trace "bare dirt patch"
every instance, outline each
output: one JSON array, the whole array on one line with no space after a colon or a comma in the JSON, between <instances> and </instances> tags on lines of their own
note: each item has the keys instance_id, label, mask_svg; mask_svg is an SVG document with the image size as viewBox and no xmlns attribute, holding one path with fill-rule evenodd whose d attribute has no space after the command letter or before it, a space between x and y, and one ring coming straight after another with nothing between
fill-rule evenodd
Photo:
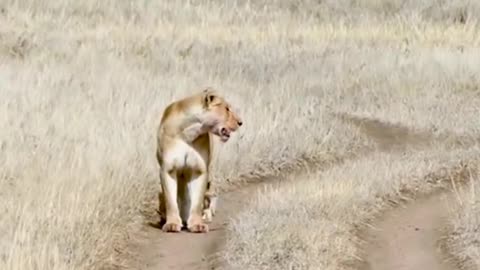
<instances>
[{"instance_id":1,"label":"bare dirt patch","mask_svg":"<svg viewBox=\"0 0 480 270\"><path fill-rule=\"evenodd\" d=\"M416 200L402 207L397 208L384 215L368 233L369 243L366 248L366 265L365 269L374 270L400 270L407 269L411 270L422 269L452 270L457 269L446 260L444 254L440 251L439 244L448 214L448 208L453 198L451 192L433 194L430 196Z\"/></svg>"},{"instance_id":2,"label":"bare dirt patch","mask_svg":"<svg viewBox=\"0 0 480 270\"><path fill-rule=\"evenodd\" d=\"M381 121L377 119L356 116L351 114L343 113L337 113L336 115L341 119L354 125L359 127L360 131L364 133L375 141L380 150L385 151L404 148L406 146L426 146L433 142L435 138L435 136L429 132L423 131L414 132L411 128L404 126Z\"/></svg>"},{"instance_id":3,"label":"bare dirt patch","mask_svg":"<svg viewBox=\"0 0 480 270\"><path fill-rule=\"evenodd\" d=\"M367 232L366 263L363 267L370 270L432 269L445 270L455 269L455 267L444 259L444 254L441 253L438 242L446 225L448 214L447 209L453 197L451 193L447 192L437 193L416 200L404 206L395 209L387 213L377 221L375 226ZM412 146L428 146L436 140L447 140L455 136L444 134L437 139L433 134L426 132L413 133L406 127L383 122L373 119L363 118L341 113L341 118L351 122L376 141L380 149L385 151L399 148L407 145Z\"/></svg>"},{"instance_id":4,"label":"bare dirt patch","mask_svg":"<svg viewBox=\"0 0 480 270\"><path fill-rule=\"evenodd\" d=\"M264 188L271 188L277 185L281 185L283 181L278 181L279 177L283 180L284 176L266 177L261 181L246 181L244 185L236 189L227 191L221 194L218 200L218 206L217 213L209 227L210 231L205 234L194 234L183 231L179 233L162 233L160 224L155 222L150 222L144 228L143 235L137 243L131 247L139 257L129 266L133 269L143 269L147 270L154 269L193 269L221 269L223 261L217 255L226 240L226 226L230 218L234 216L242 210L245 205L254 194ZM296 174L296 170L289 173Z\"/></svg>"},{"instance_id":5,"label":"bare dirt patch","mask_svg":"<svg viewBox=\"0 0 480 270\"><path fill-rule=\"evenodd\" d=\"M446 226L446 220L449 216L447 209L454 198L451 192L436 192L390 211L376 221L374 227L367 231L366 261L365 265L361 265L364 269L373 270L431 269L446 270L455 269L454 265L446 260L440 248L439 243ZM363 118L346 114L340 114L341 118L348 121L357 126L366 134L376 141L380 150L386 151L400 148L406 146L429 146L436 141L449 142L453 141L458 144L465 144L466 139L450 134L444 134L437 136L424 131L413 132L406 127L383 122L375 119Z\"/></svg>"}]
</instances>

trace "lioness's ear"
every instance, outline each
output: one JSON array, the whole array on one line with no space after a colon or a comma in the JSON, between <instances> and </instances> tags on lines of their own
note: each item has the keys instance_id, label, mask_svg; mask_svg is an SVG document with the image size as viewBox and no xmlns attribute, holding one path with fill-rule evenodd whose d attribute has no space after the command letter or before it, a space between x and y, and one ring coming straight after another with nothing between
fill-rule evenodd
<instances>
[{"instance_id":1,"label":"lioness's ear","mask_svg":"<svg viewBox=\"0 0 480 270\"><path fill-rule=\"evenodd\" d=\"M207 106L211 104L217 97L217 94L213 91L211 89L207 89L203 91L204 95L204 104Z\"/></svg>"},{"instance_id":2,"label":"lioness's ear","mask_svg":"<svg viewBox=\"0 0 480 270\"><path fill-rule=\"evenodd\" d=\"M206 93L205 98L205 102L207 105L213 102L215 98L215 95L212 93Z\"/></svg>"}]
</instances>

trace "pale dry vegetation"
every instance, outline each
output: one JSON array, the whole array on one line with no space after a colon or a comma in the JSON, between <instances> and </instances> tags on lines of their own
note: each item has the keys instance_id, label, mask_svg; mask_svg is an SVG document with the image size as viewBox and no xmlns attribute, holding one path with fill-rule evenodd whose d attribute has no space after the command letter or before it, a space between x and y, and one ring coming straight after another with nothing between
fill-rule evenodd
<instances>
[{"instance_id":1,"label":"pale dry vegetation","mask_svg":"<svg viewBox=\"0 0 480 270\"><path fill-rule=\"evenodd\" d=\"M446 235L446 246L449 253L453 255L453 259L462 270L472 270L480 268L480 196L478 191L480 187L479 172L480 164L476 164L478 166L469 172L470 180L466 186L458 188L457 200L453 205L450 218L450 233Z\"/></svg>"},{"instance_id":2,"label":"pale dry vegetation","mask_svg":"<svg viewBox=\"0 0 480 270\"><path fill-rule=\"evenodd\" d=\"M426 1L421 6L415 1L305 1L297 3L292 1L135 1L54 1L2 0L0 4L0 148L0 269L90 269L122 265L128 257L123 251L124 245L140 226L143 211L152 212L158 185L154 135L160 112L169 101L208 86L219 87L239 110L246 123L230 142L218 148L214 179L221 187L227 188L249 176L264 176L309 160L320 162L334 161L374 147L374 143L354 125L346 123L330 113L342 112L406 125L446 139L446 145L453 148L464 142L472 144L469 135L478 134L480 55L477 48L480 43L476 21L480 5L460 0L453 5L444 1ZM343 165L325 175L303 176L302 185L290 185L266 195L258 209L248 212L248 218L232 228L226 257L232 265L265 268L273 265L284 266L306 259L300 266L307 268L332 262L341 251L347 249L345 259L357 254L347 243L350 233L338 238L341 246L325 253L320 245L341 230L349 231L350 225L368 217L360 212L354 216L332 216L329 224L323 223L329 215L309 210L333 212L359 203L359 209L367 209L375 195L391 194L410 177L375 186L392 166L396 176L408 173L420 163L415 175L420 176L435 168L475 154L474 150L454 150L455 156L442 149L413 153L413 158L384 153ZM381 167L371 178L365 178L380 161ZM293 203L298 195L305 196L298 204ZM287 252L289 260L277 261ZM279 224L268 222L275 217ZM364 185L352 185L361 180Z\"/></svg>"},{"instance_id":3,"label":"pale dry vegetation","mask_svg":"<svg viewBox=\"0 0 480 270\"><path fill-rule=\"evenodd\" d=\"M448 185L452 182L464 183L468 178L467 171L479 165L480 151L478 146L480 101L479 82L475 75L480 59L473 56L479 53L474 41L479 39L476 21L459 25L431 17L420 18L415 15L408 17L387 19L380 24L373 24L376 18L367 16L356 25L354 30L343 36L342 41L336 40L323 64L329 66L335 79L334 85L320 82L336 92L340 99L326 104L328 109L358 116L353 120L356 125L369 123L368 119L377 118L388 124L375 134L370 134L370 143L377 142L383 151L311 175L293 176L289 184L267 192L263 190L249 206L230 223L227 248L222 254L232 269L356 269L361 262L361 244L358 233L373 218L388 206L388 202L411 197ZM476 243L471 234L476 233L475 208L467 207L461 219L456 219L457 228L463 223L463 228L457 229L461 242L456 252L465 259L465 253L469 254L464 263L476 256ZM408 134L403 142L408 150L404 152L392 152L378 136L392 136L402 125ZM442 17L454 10L448 7ZM474 4L467 9L475 10Z\"/></svg>"},{"instance_id":4,"label":"pale dry vegetation","mask_svg":"<svg viewBox=\"0 0 480 270\"><path fill-rule=\"evenodd\" d=\"M413 194L427 193L438 187L451 187L451 181L462 182L467 170L480 161L480 148L454 150L451 146L436 145L436 149L410 150L403 152L376 152L359 159L350 161L326 171L320 171L298 176L279 188L261 192L254 201L247 206L245 211L237 216L230 224L231 231L224 256L229 264L229 269L359 269L364 255L359 248L363 239L359 237L358 230L365 227L377 214L401 200L413 198Z\"/></svg>"}]
</instances>

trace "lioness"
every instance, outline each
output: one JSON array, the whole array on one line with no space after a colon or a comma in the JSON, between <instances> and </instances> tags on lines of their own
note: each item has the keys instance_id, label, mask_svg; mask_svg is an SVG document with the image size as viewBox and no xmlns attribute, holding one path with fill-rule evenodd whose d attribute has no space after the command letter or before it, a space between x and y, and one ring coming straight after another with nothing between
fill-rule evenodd
<instances>
[{"instance_id":1,"label":"lioness","mask_svg":"<svg viewBox=\"0 0 480 270\"><path fill-rule=\"evenodd\" d=\"M190 232L208 232L208 225L204 221L202 217L205 199L208 199L207 188L209 180L210 163L213 149L212 135L218 136L222 142L227 142L231 135L242 125L242 121L238 115L232 111L229 103L212 88L207 88L201 92L171 103L164 109L157 133L157 158L160 168L160 179L162 192L160 194L160 212L163 202L166 220L161 229L167 232L179 232L184 222Z\"/></svg>"}]
</instances>

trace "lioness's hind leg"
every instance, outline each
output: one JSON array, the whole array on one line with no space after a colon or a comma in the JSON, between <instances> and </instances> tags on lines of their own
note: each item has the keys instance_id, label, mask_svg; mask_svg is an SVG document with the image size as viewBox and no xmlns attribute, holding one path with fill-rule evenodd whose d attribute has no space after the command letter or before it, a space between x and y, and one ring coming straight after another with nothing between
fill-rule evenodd
<instances>
[{"instance_id":1,"label":"lioness's hind leg","mask_svg":"<svg viewBox=\"0 0 480 270\"><path fill-rule=\"evenodd\" d=\"M207 223L211 223L213 219L214 213L214 211L212 211L212 205L210 204L211 200L211 199L210 195L206 194L204 199L203 214L202 219Z\"/></svg>"},{"instance_id":2,"label":"lioness's hind leg","mask_svg":"<svg viewBox=\"0 0 480 270\"><path fill-rule=\"evenodd\" d=\"M211 222L213 218L215 215L217 203L217 196L215 190L215 188L211 181L207 181L207 188L205 193L204 206L204 218L207 222Z\"/></svg>"},{"instance_id":3,"label":"lioness's hind leg","mask_svg":"<svg viewBox=\"0 0 480 270\"><path fill-rule=\"evenodd\" d=\"M166 221L166 212L164 199L163 192L161 189L161 184L160 186L160 190L158 193L158 201L159 205L157 212L159 214L160 218L160 224L163 225Z\"/></svg>"},{"instance_id":4,"label":"lioness's hind leg","mask_svg":"<svg viewBox=\"0 0 480 270\"><path fill-rule=\"evenodd\" d=\"M162 194L165 207L166 223L162 226L162 230L168 232L180 232L182 227L182 222L179 214L179 210L177 202L177 180L175 177L176 172L171 173L171 174L163 170L162 170L160 174L161 176Z\"/></svg>"},{"instance_id":5,"label":"lioness's hind leg","mask_svg":"<svg viewBox=\"0 0 480 270\"><path fill-rule=\"evenodd\" d=\"M202 216L203 212L203 202L205 194L207 177L205 173L193 173L190 182L188 183L188 187L191 204L189 217L187 221L187 226L189 231L199 233L204 233L208 232L208 225L204 223Z\"/></svg>"}]
</instances>

